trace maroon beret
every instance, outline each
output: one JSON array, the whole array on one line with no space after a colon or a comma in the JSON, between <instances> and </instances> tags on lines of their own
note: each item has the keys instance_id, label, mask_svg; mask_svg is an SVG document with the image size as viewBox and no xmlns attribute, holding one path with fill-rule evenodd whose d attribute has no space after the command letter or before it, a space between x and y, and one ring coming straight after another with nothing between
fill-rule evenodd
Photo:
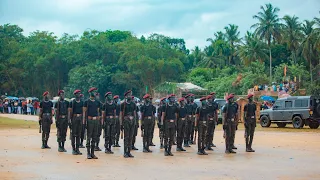
<instances>
[{"instance_id":1,"label":"maroon beret","mask_svg":"<svg viewBox=\"0 0 320 180\"><path fill-rule=\"evenodd\" d=\"M196 96L194 94L190 94L190 96Z\"/></svg>"},{"instance_id":2,"label":"maroon beret","mask_svg":"<svg viewBox=\"0 0 320 180\"><path fill-rule=\"evenodd\" d=\"M132 100L134 100L134 96L130 96L132 97Z\"/></svg>"},{"instance_id":3,"label":"maroon beret","mask_svg":"<svg viewBox=\"0 0 320 180\"><path fill-rule=\"evenodd\" d=\"M206 97L202 97L201 99L200 97L200 101L203 101L207 99Z\"/></svg>"},{"instance_id":4,"label":"maroon beret","mask_svg":"<svg viewBox=\"0 0 320 180\"><path fill-rule=\"evenodd\" d=\"M95 87L93 87L88 90L89 93L95 90L97 90L97 88Z\"/></svg>"},{"instance_id":5,"label":"maroon beret","mask_svg":"<svg viewBox=\"0 0 320 180\"><path fill-rule=\"evenodd\" d=\"M226 99L228 100L234 97L234 94L229 94L231 95L228 95Z\"/></svg>"},{"instance_id":6,"label":"maroon beret","mask_svg":"<svg viewBox=\"0 0 320 180\"><path fill-rule=\"evenodd\" d=\"M178 99L178 102L184 101L186 99L182 97Z\"/></svg>"},{"instance_id":7,"label":"maroon beret","mask_svg":"<svg viewBox=\"0 0 320 180\"><path fill-rule=\"evenodd\" d=\"M190 94L188 94L184 97L186 98L190 97Z\"/></svg>"},{"instance_id":8,"label":"maroon beret","mask_svg":"<svg viewBox=\"0 0 320 180\"><path fill-rule=\"evenodd\" d=\"M105 97L109 95L110 94L112 94L112 92L107 92L105 95Z\"/></svg>"},{"instance_id":9,"label":"maroon beret","mask_svg":"<svg viewBox=\"0 0 320 180\"><path fill-rule=\"evenodd\" d=\"M80 93L80 97L83 97L85 95L81 94Z\"/></svg>"},{"instance_id":10,"label":"maroon beret","mask_svg":"<svg viewBox=\"0 0 320 180\"><path fill-rule=\"evenodd\" d=\"M47 92L46 90L43 94L43 96L45 96L49 94L48 90Z\"/></svg>"},{"instance_id":11,"label":"maroon beret","mask_svg":"<svg viewBox=\"0 0 320 180\"><path fill-rule=\"evenodd\" d=\"M58 92L58 96L62 93L64 93L64 90L59 90Z\"/></svg>"},{"instance_id":12,"label":"maroon beret","mask_svg":"<svg viewBox=\"0 0 320 180\"><path fill-rule=\"evenodd\" d=\"M112 98L115 99L120 98L118 97L120 96L116 95Z\"/></svg>"},{"instance_id":13,"label":"maroon beret","mask_svg":"<svg viewBox=\"0 0 320 180\"><path fill-rule=\"evenodd\" d=\"M209 95L205 98L210 99L214 97L211 95Z\"/></svg>"},{"instance_id":14,"label":"maroon beret","mask_svg":"<svg viewBox=\"0 0 320 180\"><path fill-rule=\"evenodd\" d=\"M149 94L145 94L143 97L143 99L150 98L150 95Z\"/></svg>"},{"instance_id":15,"label":"maroon beret","mask_svg":"<svg viewBox=\"0 0 320 180\"><path fill-rule=\"evenodd\" d=\"M210 95L215 95L216 93L215 92L211 92Z\"/></svg>"},{"instance_id":16,"label":"maroon beret","mask_svg":"<svg viewBox=\"0 0 320 180\"><path fill-rule=\"evenodd\" d=\"M249 98L253 97L253 94L248 94L247 98L249 99Z\"/></svg>"},{"instance_id":17,"label":"maroon beret","mask_svg":"<svg viewBox=\"0 0 320 180\"><path fill-rule=\"evenodd\" d=\"M129 90L128 91L124 93L124 97L125 96L133 91Z\"/></svg>"},{"instance_id":18,"label":"maroon beret","mask_svg":"<svg viewBox=\"0 0 320 180\"><path fill-rule=\"evenodd\" d=\"M159 100L162 101L166 99L166 97L164 97Z\"/></svg>"},{"instance_id":19,"label":"maroon beret","mask_svg":"<svg viewBox=\"0 0 320 180\"><path fill-rule=\"evenodd\" d=\"M81 90L76 90L72 93L74 94L81 93Z\"/></svg>"},{"instance_id":20,"label":"maroon beret","mask_svg":"<svg viewBox=\"0 0 320 180\"><path fill-rule=\"evenodd\" d=\"M168 97L170 98L171 97L175 97L175 94L170 94Z\"/></svg>"}]
</instances>

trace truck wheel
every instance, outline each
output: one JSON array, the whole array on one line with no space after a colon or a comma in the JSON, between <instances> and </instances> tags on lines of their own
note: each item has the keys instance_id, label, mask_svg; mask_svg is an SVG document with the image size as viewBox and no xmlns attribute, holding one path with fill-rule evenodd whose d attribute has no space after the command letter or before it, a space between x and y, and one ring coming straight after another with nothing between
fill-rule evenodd
<instances>
[{"instance_id":1,"label":"truck wheel","mask_svg":"<svg viewBox=\"0 0 320 180\"><path fill-rule=\"evenodd\" d=\"M309 125L310 128L313 129L317 129L319 127L319 123L317 122L310 122Z\"/></svg>"},{"instance_id":2,"label":"truck wheel","mask_svg":"<svg viewBox=\"0 0 320 180\"><path fill-rule=\"evenodd\" d=\"M303 128L304 124L304 120L299 116L295 116L292 120L293 127L297 129Z\"/></svg>"},{"instance_id":3,"label":"truck wheel","mask_svg":"<svg viewBox=\"0 0 320 180\"><path fill-rule=\"evenodd\" d=\"M277 125L279 128L283 128L286 127L287 123L277 123Z\"/></svg>"},{"instance_id":4,"label":"truck wheel","mask_svg":"<svg viewBox=\"0 0 320 180\"><path fill-rule=\"evenodd\" d=\"M271 122L268 116L263 115L263 116L260 117L260 125L263 127L270 127L271 123Z\"/></svg>"}]
</instances>

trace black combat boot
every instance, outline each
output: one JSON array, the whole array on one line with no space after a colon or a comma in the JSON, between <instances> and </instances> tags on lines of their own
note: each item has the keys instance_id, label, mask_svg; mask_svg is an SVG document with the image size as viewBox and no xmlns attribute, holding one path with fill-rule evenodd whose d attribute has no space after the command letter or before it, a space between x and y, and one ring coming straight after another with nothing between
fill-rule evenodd
<instances>
[{"instance_id":1,"label":"black combat boot","mask_svg":"<svg viewBox=\"0 0 320 180\"><path fill-rule=\"evenodd\" d=\"M236 149L238 148L233 145L232 146L232 149Z\"/></svg>"},{"instance_id":2,"label":"black combat boot","mask_svg":"<svg viewBox=\"0 0 320 180\"><path fill-rule=\"evenodd\" d=\"M92 159L91 152L90 151L90 147L87 147L87 159Z\"/></svg>"},{"instance_id":3,"label":"black combat boot","mask_svg":"<svg viewBox=\"0 0 320 180\"><path fill-rule=\"evenodd\" d=\"M45 142L46 141L42 140L42 144L41 149L45 149Z\"/></svg>"},{"instance_id":4,"label":"black combat boot","mask_svg":"<svg viewBox=\"0 0 320 180\"><path fill-rule=\"evenodd\" d=\"M82 154L79 150L80 138L78 137L76 137L76 151L78 155L82 155Z\"/></svg>"},{"instance_id":5,"label":"black combat boot","mask_svg":"<svg viewBox=\"0 0 320 180\"><path fill-rule=\"evenodd\" d=\"M65 142L61 142L61 145L63 152L67 152L67 151L64 146L65 144Z\"/></svg>"},{"instance_id":6,"label":"black combat boot","mask_svg":"<svg viewBox=\"0 0 320 180\"><path fill-rule=\"evenodd\" d=\"M165 150L164 153L165 156L169 156L168 149L166 145L164 147Z\"/></svg>"},{"instance_id":7,"label":"black combat boot","mask_svg":"<svg viewBox=\"0 0 320 180\"><path fill-rule=\"evenodd\" d=\"M75 142L75 138L77 137L71 137L72 153L74 155L78 155L77 150L76 152Z\"/></svg>"},{"instance_id":8,"label":"black combat boot","mask_svg":"<svg viewBox=\"0 0 320 180\"><path fill-rule=\"evenodd\" d=\"M126 145L124 145L124 156L123 154L124 158L129 158L128 151L128 149Z\"/></svg>"},{"instance_id":9,"label":"black combat boot","mask_svg":"<svg viewBox=\"0 0 320 180\"><path fill-rule=\"evenodd\" d=\"M182 146L182 144L180 147L181 151L186 151Z\"/></svg>"},{"instance_id":10,"label":"black combat boot","mask_svg":"<svg viewBox=\"0 0 320 180\"><path fill-rule=\"evenodd\" d=\"M230 151L229 149L230 153L236 153L235 150L234 152L232 148Z\"/></svg>"},{"instance_id":11,"label":"black combat boot","mask_svg":"<svg viewBox=\"0 0 320 180\"><path fill-rule=\"evenodd\" d=\"M209 145L212 147L216 147L216 145L212 143Z\"/></svg>"},{"instance_id":12,"label":"black combat boot","mask_svg":"<svg viewBox=\"0 0 320 180\"><path fill-rule=\"evenodd\" d=\"M250 152L249 143L248 142L248 138L246 137L245 139L246 143L245 141L246 145L246 152Z\"/></svg>"},{"instance_id":13,"label":"black combat boot","mask_svg":"<svg viewBox=\"0 0 320 180\"><path fill-rule=\"evenodd\" d=\"M197 154L200 155L204 155L202 151L199 149L198 150Z\"/></svg>"},{"instance_id":14,"label":"black combat boot","mask_svg":"<svg viewBox=\"0 0 320 180\"><path fill-rule=\"evenodd\" d=\"M118 141L116 141L114 147L122 147L120 146Z\"/></svg>"},{"instance_id":15,"label":"black combat boot","mask_svg":"<svg viewBox=\"0 0 320 180\"><path fill-rule=\"evenodd\" d=\"M98 142L97 142L95 147L94 150L97 151L101 151L101 149L99 147L99 139Z\"/></svg>"},{"instance_id":16,"label":"black combat boot","mask_svg":"<svg viewBox=\"0 0 320 180\"><path fill-rule=\"evenodd\" d=\"M150 146L156 146L151 140Z\"/></svg>"},{"instance_id":17,"label":"black combat boot","mask_svg":"<svg viewBox=\"0 0 320 180\"><path fill-rule=\"evenodd\" d=\"M47 145L48 140L45 140L45 147L46 149L50 149L52 148Z\"/></svg>"},{"instance_id":18,"label":"black combat boot","mask_svg":"<svg viewBox=\"0 0 320 180\"><path fill-rule=\"evenodd\" d=\"M202 150L202 154L204 155L208 155L209 154L205 152L204 147Z\"/></svg>"},{"instance_id":19,"label":"black combat boot","mask_svg":"<svg viewBox=\"0 0 320 180\"><path fill-rule=\"evenodd\" d=\"M92 159L98 159L98 157L96 157L94 153L95 151L95 146L92 146L91 149L91 155Z\"/></svg>"},{"instance_id":20,"label":"black combat boot","mask_svg":"<svg viewBox=\"0 0 320 180\"><path fill-rule=\"evenodd\" d=\"M168 152L168 153L170 156L174 156L171 151L171 145L169 145Z\"/></svg>"},{"instance_id":21,"label":"black combat boot","mask_svg":"<svg viewBox=\"0 0 320 180\"><path fill-rule=\"evenodd\" d=\"M207 150L213 151L213 150L209 144L207 144L206 149Z\"/></svg>"},{"instance_id":22,"label":"black combat boot","mask_svg":"<svg viewBox=\"0 0 320 180\"><path fill-rule=\"evenodd\" d=\"M230 154L231 152L230 151L226 149L225 152L226 154Z\"/></svg>"},{"instance_id":23,"label":"black combat boot","mask_svg":"<svg viewBox=\"0 0 320 180\"><path fill-rule=\"evenodd\" d=\"M128 155L130 158L134 158L134 157L130 152L130 148L128 151Z\"/></svg>"},{"instance_id":24,"label":"black combat boot","mask_svg":"<svg viewBox=\"0 0 320 180\"><path fill-rule=\"evenodd\" d=\"M63 142L58 142L58 152L63 152L62 143Z\"/></svg>"},{"instance_id":25,"label":"black combat boot","mask_svg":"<svg viewBox=\"0 0 320 180\"><path fill-rule=\"evenodd\" d=\"M179 146L177 146L176 151L180 152L181 151L182 151L181 147Z\"/></svg>"}]
</instances>

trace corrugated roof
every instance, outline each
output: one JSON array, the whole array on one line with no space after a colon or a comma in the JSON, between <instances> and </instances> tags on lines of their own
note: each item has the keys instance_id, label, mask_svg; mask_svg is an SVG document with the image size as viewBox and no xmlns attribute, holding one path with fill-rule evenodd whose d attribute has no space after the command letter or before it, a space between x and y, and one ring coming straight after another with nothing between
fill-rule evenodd
<instances>
[{"instance_id":1,"label":"corrugated roof","mask_svg":"<svg viewBox=\"0 0 320 180\"><path fill-rule=\"evenodd\" d=\"M177 83L177 87L183 90L189 90L200 91L204 91L208 90L196 85L189 82L185 82L187 83Z\"/></svg>"}]
</instances>

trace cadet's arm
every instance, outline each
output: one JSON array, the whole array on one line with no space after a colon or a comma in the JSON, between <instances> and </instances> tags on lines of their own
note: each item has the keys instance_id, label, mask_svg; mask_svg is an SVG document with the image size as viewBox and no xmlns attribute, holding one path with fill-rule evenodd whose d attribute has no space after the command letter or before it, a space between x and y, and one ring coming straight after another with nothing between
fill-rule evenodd
<instances>
[{"instance_id":1,"label":"cadet's arm","mask_svg":"<svg viewBox=\"0 0 320 180\"><path fill-rule=\"evenodd\" d=\"M162 112L161 121L161 125L163 125L164 121L165 112Z\"/></svg>"},{"instance_id":2,"label":"cadet's arm","mask_svg":"<svg viewBox=\"0 0 320 180\"><path fill-rule=\"evenodd\" d=\"M87 107L83 107L83 124L86 124L86 119Z\"/></svg>"},{"instance_id":3,"label":"cadet's arm","mask_svg":"<svg viewBox=\"0 0 320 180\"><path fill-rule=\"evenodd\" d=\"M69 123L71 123L72 113L73 115L72 108L70 106L68 109L68 119Z\"/></svg>"},{"instance_id":4,"label":"cadet's arm","mask_svg":"<svg viewBox=\"0 0 320 180\"><path fill-rule=\"evenodd\" d=\"M197 127L198 123L200 117L198 113L196 114L195 125L194 123L195 127Z\"/></svg>"},{"instance_id":5,"label":"cadet's arm","mask_svg":"<svg viewBox=\"0 0 320 180\"><path fill-rule=\"evenodd\" d=\"M42 120L43 110L44 109L40 108L39 119L40 120Z\"/></svg>"}]
</instances>

